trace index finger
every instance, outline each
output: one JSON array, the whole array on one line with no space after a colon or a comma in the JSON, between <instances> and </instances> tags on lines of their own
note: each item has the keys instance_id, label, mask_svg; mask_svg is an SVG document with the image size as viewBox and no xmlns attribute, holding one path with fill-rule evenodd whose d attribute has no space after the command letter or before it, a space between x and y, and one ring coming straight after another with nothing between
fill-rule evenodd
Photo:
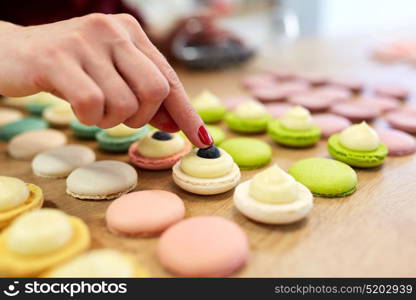
<instances>
[{"instance_id":1,"label":"index finger","mask_svg":"<svg viewBox=\"0 0 416 300\"><path fill-rule=\"evenodd\" d=\"M196 112L191 104L183 86L176 73L165 58L151 42L141 28L138 22L131 15L114 15L115 18L124 25L130 34L133 42L137 48L155 64L167 80L170 86L170 92L163 104L166 109L176 123L182 130L193 144L199 148L205 148L212 145L213 141L204 124L200 117Z\"/></svg>"}]
</instances>

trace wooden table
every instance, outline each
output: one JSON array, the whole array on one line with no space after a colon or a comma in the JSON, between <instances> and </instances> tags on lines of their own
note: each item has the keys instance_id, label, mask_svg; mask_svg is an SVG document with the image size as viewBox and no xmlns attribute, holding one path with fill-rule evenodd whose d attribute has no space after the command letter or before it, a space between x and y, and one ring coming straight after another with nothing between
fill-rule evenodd
<instances>
[{"instance_id":1,"label":"wooden table","mask_svg":"<svg viewBox=\"0 0 416 300\"><path fill-rule=\"evenodd\" d=\"M308 218L295 224L283 226L268 226L252 222L237 212L232 203L232 191L216 196L205 197L192 195L177 188L172 181L170 171L152 172L140 170L137 190L150 189L163 189L177 193L186 203L186 217L205 215L216 215L225 217L239 224L248 235L252 254L248 265L236 276L247 277L296 277L397 276L416 276L416 155L400 158L388 158L383 167L371 170L358 170L359 183L357 192L349 197L332 199L316 198L314 208ZM218 72L198 73L181 70L179 72L190 94L194 95L206 87L221 96L232 96L243 94L238 85L238 81L244 74L263 67L282 66L297 70L318 71L328 74L355 74L371 83L385 78L393 81L416 82L416 73L411 69L403 66L395 67L381 66L368 61L366 57L367 40L346 39L338 41L306 40L273 48L247 66L237 69ZM12 160L6 155L6 143L0 143L0 174L17 177L40 186L44 190L47 207L56 207L85 220L91 229L94 247L110 247L134 253L153 276L169 276L158 263L155 253L158 238L124 238L110 234L106 228L103 217L110 201L81 201L65 195L65 179L53 180L33 176L29 162ZM312 149L300 150L285 149L274 144L266 136L255 136L266 141L273 147L273 161L286 170L294 161L314 156L327 156L325 141ZM115 159L128 162L127 155L111 155L97 151L98 159ZM242 172L242 180L250 179L258 170ZM95 142L81 142L96 149ZM81 143L71 137L70 143ZM235 135L227 131L228 138Z\"/></svg>"}]
</instances>

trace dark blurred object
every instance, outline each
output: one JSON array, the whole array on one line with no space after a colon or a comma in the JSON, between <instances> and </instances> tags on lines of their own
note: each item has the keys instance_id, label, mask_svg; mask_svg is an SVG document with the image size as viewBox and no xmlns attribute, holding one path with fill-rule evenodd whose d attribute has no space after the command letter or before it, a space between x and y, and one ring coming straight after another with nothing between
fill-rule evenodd
<instances>
[{"instance_id":1,"label":"dark blurred object","mask_svg":"<svg viewBox=\"0 0 416 300\"><path fill-rule=\"evenodd\" d=\"M20 0L0 0L0 20L22 25L37 25L55 22L92 13L96 12L101 13L110 14L127 13L132 15L140 22L142 26L145 26L142 15L139 12L128 5L122 0L38 0L34 1Z\"/></svg>"},{"instance_id":2,"label":"dark blurred object","mask_svg":"<svg viewBox=\"0 0 416 300\"><path fill-rule=\"evenodd\" d=\"M246 45L243 40L232 33L218 27L213 17L209 16L196 16L180 20L171 32L168 39L169 51L172 57L187 66L194 69L216 69L234 66L245 62L254 55L254 50Z\"/></svg>"}]
</instances>

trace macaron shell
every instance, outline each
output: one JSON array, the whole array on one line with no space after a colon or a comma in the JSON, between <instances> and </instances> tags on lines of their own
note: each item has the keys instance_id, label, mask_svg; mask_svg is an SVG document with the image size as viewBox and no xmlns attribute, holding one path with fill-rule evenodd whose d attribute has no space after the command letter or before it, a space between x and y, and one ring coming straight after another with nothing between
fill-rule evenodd
<instances>
[{"instance_id":1,"label":"macaron shell","mask_svg":"<svg viewBox=\"0 0 416 300\"><path fill-rule=\"evenodd\" d=\"M106 220L107 226L111 232L129 236L138 236L145 237L158 235L170 226L181 220L185 214L185 207L183 202L177 195L170 192L159 190L148 190L144 191L130 193L122 196L111 203L106 212Z\"/></svg>"},{"instance_id":2,"label":"macaron shell","mask_svg":"<svg viewBox=\"0 0 416 300\"><path fill-rule=\"evenodd\" d=\"M236 114L232 113L227 113L225 119L225 121L228 127L232 130L236 132L245 133L260 133L266 131L267 127L267 124L271 118L271 116L267 115L267 116L256 119L243 119L239 118Z\"/></svg>"},{"instance_id":3,"label":"macaron shell","mask_svg":"<svg viewBox=\"0 0 416 300\"><path fill-rule=\"evenodd\" d=\"M357 174L351 167L344 163L335 160L324 158L309 158L298 161L291 166L288 171L296 180L306 186L315 196L328 197L343 197L355 192L357 184Z\"/></svg>"},{"instance_id":4,"label":"macaron shell","mask_svg":"<svg viewBox=\"0 0 416 300\"><path fill-rule=\"evenodd\" d=\"M382 143L386 145L388 149L388 156L403 156L412 154L416 152L416 141L414 137L404 132L398 130L392 129L378 129L377 132Z\"/></svg>"},{"instance_id":5,"label":"macaron shell","mask_svg":"<svg viewBox=\"0 0 416 300\"><path fill-rule=\"evenodd\" d=\"M294 106L294 105L287 103L266 103L265 106L270 115L274 118L279 118L283 116L286 112Z\"/></svg>"},{"instance_id":6,"label":"macaron shell","mask_svg":"<svg viewBox=\"0 0 416 300\"><path fill-rule=\"evenodd\" d=\"M185 145L184 149L180 152L167 157L157 158L148 158L143 156L139 154L137 150L138 142L133 143L130 147L128 152L129 154L129 158L132 164L143 169L152 170L162 170L169 169L193 148L189 141L185 140Z\"/></svg>"},{"instance_id":7,"label":"macaron shell","mask_svg":"<svg viewBox=\"0 0 416 300\"><path fill-rule=\"evenodd\" d=\"M323 138L327 138L333 134L340 132L345 129L351 125L351 122L346 118L333 114L325 113L321 113L323 114L317 114L313 115L313 119L315 124L319 127L321 131L321 135Z\"/></svg>"},{"instance_id":8,"label":"macaron shell","mask_svg":"<svg viewBox=\"0 0 416 300\"><path fill-rule=\"evenodd\" d=\"M361 101L352 101L348 102L344 102L336 104L331 107L330 112L339 115L348 119L352 121L352 122L371 121L379 116L380 116L381 112L379 108L375 106L370 103L365 103Z\"/></svg>"},{"instance_id":9,"label":"macaron shell","mask_svg":"<svg viewBox=\"0 0 416 300\"><path fill-rule=\"evenodd\" d=\"M20 159L25 160L31 159L37 154L47 150L62 146L62 145L66 144L67 140L66 136L59 131L52 129L43 129L39 130L35 130L22 133L12 138L9 142L7 150L10 156L16 159Z\"/></svg>"},{"instance_id":10,"label":"macaron shell","mask_svg":"<svg viewBox=\"0 0 416 300\"><path fill-rule=\"evenodd\" d=\"M231 155L234 161L241 169L246 170L252 169L259 168L268 164L272 157L272 150L270 146L266 143L260 140L252 138L233 138L225 141L221 144L221 148L223 149Z\"/></svg>"},{"instance_id":11,"label":"macaron shell","mask_svg":"<svg viewBox=\"0 0 416 300\"><path fill-rule=\"evenodd\" d=\"M327 110L331 105L333 103L333 99L330 97L321 96L316 94L317 93L310 92L294 96L289 98L289 103L302 106L312 112L316 112L323 111Z\"/></svg>"},{"instance_id":12,"label":"macaron shell","mask_svg":"<svg viewBox=\"0 0 416 300\"><path fill-rule=\"evenodd\" d=\"M87 147L82 145L69 145L65 146L59 147L39 154L32 160L32 169L35 175L42 177L53 178L63 178L67 176L75 169L94 162L96 157L94 151Z\"/></svg>"},{"instance_id":13,"label":"macaron shell","mask_svg":"<svg viewBox=\"0 0 416 300\"><path fill-rule=\"evenodd\" d=\"M195 217L187 219L176 224L164 232L159 241L157 249L157 255L163 267L170 272L178 276L191 277L223 277L231 275L241 269L246 263L249 257L249 248L247 238L245 234L240 227L224 218L213 216Z\"/></svg>"},{"instance_id":14,"label":"macaron shell","mask_svg":"<svg viewBox=\"0 0 416 300\"><path fill-rule=\"evenodd\" d=\"M94 140L97 133L102 130L102 129L95 126L91 126L85 125L81 123L77 120L76 119L71 121L70 126L74 134L77 138L84 139L92 139Z\"/></svg>"},{"instance_id":15,"label":"macaron shell","mask_svg":"<svg viewBox=\"0 0 416 300\"><path fill-rule=\"evenodd\" d=\"M4 108L0 107L0 127L9 123L17 121L23 118L23 114L19 111L14 109Z\"/></svg>"},{"instance_id":16,"label":"macaron shell","mask_svg":"<svg viewBox=\"0 0 416 300\"><path fill-rule=\"evenodd\" d=\"M105 130L100 131L96 134L96 138L100 148L105 151L118 153L127 152L130 146L135 142L140 139L144 136L150 131L149 127L146 125L139 129L136 133L130 136L122 137L113 137L107 134Z\"/></svg>"},{"instance_id":17,"label":"macaron shell","mask_svg":"<svg viewBox=\"0 0 416 300\"><path fill-rule=\"evenodd\" d=\"M67 193L75 198L97 200L117 198L135 188L137 184L137 174L135 169L126 163L115 161L104 160L92 163L86 166L75 169L68 177L66 181L67 185Z\"/></svg>"},{"instance_id":18,"label":"macaron shell","mask_svg":"<svg viewBox=\"0 0 416 300\"><path fill-rule=\"evenodd\" d=\"M44 129L48 128L48 124L46 122L39 118L33 117L28 117L17 121L9 123L1 127L0 128L0 140L5 140L7 141L11 139L15 136L24 132L29 131L40 129Z\"/></svg>"},{"instance_id":19,"label":"macaron shell","mask_svg":"<svg viewBox=\"0 0 416 300\"><path fill-rule=\"evenodd\" d=\"M320 138L320 129L316 126L306 130L295 130L289 129L283 126L279 120L274 120L268 123L268 135L276 142L280 144L285 146L299 148L312 146L318 142Z\"/></svg>"},{"instance_id":20,"label":"macaron shell","mask_svg":"<svg viewBox=\"0 0 416 300\"><path fill-rule=\"evenodd\" d=\"M389 125L396 129L404 131L409 133L414 134L416 133L416 112L415 112L411 110L405 111L407 110L399 110L388 113L385 118Z\"/></svg>"}]
</instances>

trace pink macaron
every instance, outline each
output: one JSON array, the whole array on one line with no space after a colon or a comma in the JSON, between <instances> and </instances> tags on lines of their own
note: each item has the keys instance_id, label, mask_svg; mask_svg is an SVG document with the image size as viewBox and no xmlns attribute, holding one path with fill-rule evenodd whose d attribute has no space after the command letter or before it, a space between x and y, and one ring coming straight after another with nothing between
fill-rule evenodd
<instances>
[{"instance_id":1,"label":"pink macaron","mask_svg":"<svg viewBox=\"0 0 416 300\"><path fill-rule=\"evenodd\" d=\"M404 99L408 97L410 93L408 89L400 85L390 84L386 84L384 85L380 85L375 87L374 89L374 93L379 96L391 97L399 99Z\"/></svg>"},{"instance_id":2,"label":"pink macaron","mask_svg":"<svg viewBox=\"0 0 416 300\"><path fill-rule=\"evenodd\" d=\"M164 170L169 169L193 148L189 141L185 140L185 145L182 151L166 157L156 158L146 157L142 156L137 150L140 140L132 144L129 149L128 154L131 163L134 165L143 169L152 170Z\"/></svg>"},{"instance_id":3,"label":"pink macaron","mask_svg":"<svg viewBox=\"0 0 416 300\"><path fill-rule=\"evenodd\" d=\"M290 109L295 105L289 103L283 102L279 102L277 103L267 103L265 104L266 108L270 115L274 118L280 118Z\"/></svg>"},{"instance_id":4,"label":"pink macaron","mask_svg":"<svg viewBox=\"0 0 416 300\"><path fill-rule=\"evenodd\" d=\"M320 114L314 114L313 117L314 122L321 130L321 137L323 138L327 138L333 134L340 132L345 129L351 125L351 122L347 119L343 117L334 114L326 113L322 113Z\"/></svg>"},{"instance_id":5,"label":"pink macaron","mask_svg":"<svg viewBox=\"0 0 416 300\"><path fill-rule=\"evenodd\" d=\"M328 98L332 99L332 102L335 103L350 100L352 96L352 95L351 91L345 88L332 86L323 86L313 90L314 94L320 97Z\"/></svg>"},{"instance_id":6,"label":"pink macaron","mask_svg":"<svg viewBox=\"0 0 416 300\"><path fill-rule=\"evenodd\" d=\"M416 152L416 141L414 137L404 132L398 130L392 129L378 129L377 132L382 143L386 145L388 149L388 156L403 156L412 154Z\"/></svg>"},{"instance_id":7,"label":"pink macaron","mask_svg":"<svg viewBox=\"0 0 416 300\"><path fill-rule=\"evenodd\" d=\"M236 96L234 97L228 97L221 99L223 103L224 103L228 110L233 110L238 106L243 103L255 100L251 97L245 96Z\"/></svg>"},{"instance_id":8,"label":"pink macaron","mask_svg":"<svg viewBox=\"0 0 416 300\"><path fill-rule=\"evenodd\" d=\"M410 133L415 134L416 132L416 112L414 111L403 108L403 109L398 110L388 113L385 117L386 121L390 124L389 125L396 129L404 131Z\"/></svg>"},{"instance_id":9,"label":"pink macaron","mask_svg":"<svg viewBox=\"0 0 416 300\"><path fill-rule=\"evenodd\" d=\"M252 89L264 87L274 86L277 82L277 81L274 75L269 73L260 73L256 74L252 74L247 76L242 79L241 84L243 88L248 89Z\"/></svg>"},{"instance_id":10,"label":"pink macaron","mask_svg":"<svg viewBox=\"0 0 416 300\"><path fill-rule=\"evenodd\" d=\"M381 112L379 108L374 105L370 103L366 103L362 101L351 101L347 102L343 102L335 104L331 107L330 112L339 115L348 119L353 122L371 121L380 116Z\"/></svg>"},{"instance_id":11,"label":"pink macaron","mask_svg":"<svg viewBox=\"0 0 416 300\"><path fill-rule=\"evenodd\" d=\"M397 98L387 97L378 96L374 96L372 97L362 97L356 100L357 101L361 101L366 104L367 103L375 106L376 107L383 113L394 110L400 107L401 106L401 102Z\"/></svg>"},{"instance_id":12,"label":"pink macaron","mask_svg":"<svg viewBox=\"0 0 416 300\"><path fill-rule=\"evenodd\" d=\"M163 267L170 272L178 276L185 277L222 277L229 276L240 270L246 263L249 257L249 247L246 235L238 225L224 218L215 216L204 216L200 217L195 217L184 220L167 229L162 235L159 241L157 249L157 255Z\"/></svg>"},{"instance_id":13,"label":"pink macaron","mask_svg":"<svg viewBox=\"0 0 416 300\"><path fill-rule=\"evenodd\" d=\"M325 76L321 74L313 73L307 73L303 74L299 74L297 77L299 80L303 80L309 83L311 86L315 87L324 85L328 83L328 78Z\"/></svg>"},{"instance_id":14,"label":"pink macaron","mask_svg":"<svg viewBox=\"0 0 416 300\"><path fill-rule=\"evenodd\" d=\"M332 86L343 88L349 90L354 93L358 93L362 91L364 88L364 83L360 80L352 78L335 78L337 79L332 79L329 84Z\"/></svg>"},{"instance_id":15,"label":"pink macaron","mask_svg":"<svg viewBox=\"0 0 416 300\"><path fill-rule=\"evenodd\" d=\"M333 103L333 99L330 97L324 95L320 95L312 91L310 92L306 92L302 94L290 97L288 101L290 103L295 105L299 105L304 107L312 112L318 112L327 110L331 105Z\"/></svg>"},{"instance_id":16,"label":"pink macaron","mask_svg":"<svg viewBox=\"0 0 416 300\"><path fill-rule=\"evenodd\" d=\"M108 229L112 232L121 235L146 237L158 235L170 226L180 221L185 216L185 207L183 201L175 194L161 190L145 190L124 195L113 201L107 209L105 218Z\"/></svg>"},{"instance_id":17,"label":"pink macaron","mask_svg":"<svg viewBox=\"0 0 416 300\"><path fill-rule=\"evenodd\" d=\"M248 90L252 96L258 100L263 102L276 101L283 101L294 95L305 92L309 89L309 85L305 82L301 81L290 81L286 82L279 83L275 86L259 87Z\"/></svg>"}]
</instances>

